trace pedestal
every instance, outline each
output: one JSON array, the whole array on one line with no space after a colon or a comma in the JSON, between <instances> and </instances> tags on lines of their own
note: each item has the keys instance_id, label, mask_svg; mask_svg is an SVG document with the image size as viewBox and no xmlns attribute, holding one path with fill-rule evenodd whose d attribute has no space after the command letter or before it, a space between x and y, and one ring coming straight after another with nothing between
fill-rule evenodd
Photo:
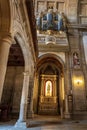
<instances>
[{"instance_id":1,"label":"pedestal","mask_svg":"<svg viewBox=\"0 0 87 130\"><path fill-rule=\"evenodd\" d=\"M65 113L65 117L64 115L65 119L70 119L71 117L69 112Z\"/></svg>"},{"instance_id":2,"label":"pedestal","mask_svg":"<svg viewBox=\"0 0 87 130\"><path fill-rule=\"evenodd\" d=\"M25 122L20 122L20 120L18 120L15 125L14 127L17 128L19 128L19 130L22 128L24 129L27 128L27 123Z\"/></svg>"},{"instance_id":3,"label":"pedestal","mask_svg":"<svg viewBox=\"0 0 87 130\"><path fill-rule=\"evenodd\" d=\"M28 114L28 118L34 118L34 114L33 111L29 111Z\"/></svg>"}]
</instances>

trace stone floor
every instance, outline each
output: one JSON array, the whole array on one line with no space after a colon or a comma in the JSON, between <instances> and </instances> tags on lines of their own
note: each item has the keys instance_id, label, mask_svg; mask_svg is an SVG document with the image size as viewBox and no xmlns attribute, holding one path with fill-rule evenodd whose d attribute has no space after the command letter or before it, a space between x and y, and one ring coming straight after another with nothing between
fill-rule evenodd
<instances>
[{"instance_id":1,"label":"stone floor","mask_svg":"<svg viewBox=\"0 0 87 130\"><path fill-rule=\"evenodd\" d=\"M87 120L62 120L58 117L48 116L40 116L36 117L32 118L34 119L28 120L27 119L28 127L26 128L21 128L23 127L19 128L20 127L16 128L14 127L16 122L16 120L12 120L8 122L0 122L0 130L87 130Z\"/></svg>"}]
</instances>

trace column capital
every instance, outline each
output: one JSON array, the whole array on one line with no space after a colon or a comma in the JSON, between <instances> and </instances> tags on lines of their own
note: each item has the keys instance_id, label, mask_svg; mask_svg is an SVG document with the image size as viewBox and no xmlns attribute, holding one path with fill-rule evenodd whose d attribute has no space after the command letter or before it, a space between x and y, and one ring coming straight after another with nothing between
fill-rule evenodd
<instances>
[{"instance_id":1,"label":"column capital","mask_svg":"<svg viewBox=\"0 0 87 130\"><path fill-rule=\"evenodd\" d=\"M13 43L14 39L11 34L12 33L4 32L0 32L0 41L3 43L4 42L9 44L10 45Z\"/></svg>"}]
</instances>

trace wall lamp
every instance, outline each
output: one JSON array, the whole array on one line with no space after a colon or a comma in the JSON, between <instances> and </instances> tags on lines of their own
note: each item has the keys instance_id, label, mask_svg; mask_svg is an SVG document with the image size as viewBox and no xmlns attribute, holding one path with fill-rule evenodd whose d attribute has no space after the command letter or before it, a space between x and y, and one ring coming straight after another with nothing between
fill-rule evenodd
<instances>
[{"instance_id":1,"label":"wall lamp","mask_svg":"<svg viewBox=\"0 0 87 130\"><path fill-rule=\"evenodd\" d=\"M81 86L83 85L84 81L82 77L74 77L74 85Z\"/></svg>"},{"instance_id":2,"label":"wall lamp","mask_svg":"<svg viewBox=\"0 0 87 130\"><path fill-rule=\"evenodd\" d=\"M81 79L77 79L76 82L78 85L82 84L82 80Z\"/></svg>"}]
</instances>

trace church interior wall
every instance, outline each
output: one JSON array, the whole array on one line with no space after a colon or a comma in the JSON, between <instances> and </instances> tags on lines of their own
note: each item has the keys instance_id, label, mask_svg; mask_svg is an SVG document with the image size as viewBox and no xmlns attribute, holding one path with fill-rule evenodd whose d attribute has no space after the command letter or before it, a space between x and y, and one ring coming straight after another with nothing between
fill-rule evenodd
<instances>
[{"instance_id":1,"label":"church interior wall","mask_svg":"<svg viewBox=\"0 0 87 130\"><path fill-rule=\"evenodd\" d=\"M35 17L31 19L32 13L29 16L29 11L33 12L30 7L28 11L30 4L27 0L24 2L29 4L28 6L21 1L13 1L12 7L7 6L3 10L4 4L7 5L9 4L4 0L0 2L1 11L0 18L1 18L0 25L0 41L3 45L3 41L8 42L9 46L14 42L15 38L17 39L22 51L24 59L24 65L12 66L7 66L7 65L8 57L4 57L4 46L0 46L0 55L1 61L5 60L5 70L7 67L6 75L3 76L4 85L2 85L3 89L2 98L1 102L6 104L10 102L12 106L12 115L20 114L19 118L24 120L26 113L32 117L33 113L38 114L39 106L40 86L41 88L41 76L44 77L44 75L48 75L52 81L52 75L56 75L56 71L59 77L57 80L57 86L60 88L57 92L60 99L59 99L58 103L60 103L58 107L60 112L59 113L67 118L71 118L68 116L74 117L74 114L85 113L87 112L87 87L86 83L87 79L87 42L87 37L86 35L87 29L85 25L87 24L87 4L86 0L79 0L81 1L75 0L72 1L68 0L55 0L57 1L49 0L34 0L35 8L35 14L36 18L39 12L48 13L49 8L56 12L55 14L60 12L64 12L66 20L67 30L57 30L56 37L60 39L56 39L58 42L57 47L53 40L53 42L49 40L45 43L45 42L41 43L41 47L37 42L34 36L35 30L33 32L33 24L35 29L37 24L34 24ZM45 30L48 31L43 34L46 34L52 38L51 35L55 35L54 31ZM51 73L50 68L48 73L44 73L47 66L53 68L54 73ZM42 42L46 40L47 37L43 38L42 36ZM5 75L4 70L2 66L4 66L3 61L1 66ZM7 46L8 52L10 52L10 47ZM39 49L35 48L37 44ZM70 95L71 100L68 99ZM36 62L38 58L38 63ZM14 93L11 92L14 90ZM37 54L39 54L38 56L37 58ZM57 20L54 21L58 22ZM1 92L0 95L1 97ZM28 108L27 106L28 103ZM68 115L67 113L68 110Z\"/></svg>"},{"instance_id":2,"label":"church interior wall","mask_svg":"<svg viewBox=\"0 0 87 130\"><path fill-rule=\"evenodd\" d=\"M87 71L85 61L86 63L86 37L83 36L84 29L86 34L86 30L84 24L87 24L87 8L87 4L86 0L79 0L81 1L73 0L75 1L63 0L62 2L62 6L60 0L57 0L54 4L54 2L50 0L51 1L45 0L47 1L40 0L42 1L37 0L36 2L35 0L35 14L41 12L41 11L45 13L46 10L47 12L48 7L53 7L53 10L58 9L59 12L64 11L67 21L67 25L68 31L66 32L68 40L68 43L69 49L65 51L63 47L62 50L59 48L58 47L58 52L55 47L56 53L55 51L51 51L52 46L51 45L47 45L47 49L44 45L44 49L41 48L41 46L39 46L39 57L42 56L43 56L49 53L50 54L55 54L61 58L64 62L65 63L64 74L65 74L64 78L65 84L64 83L65 89L65 94L71 95L72 97L72 103L71 105L72 109L71 113L76 112L78 113L84 111L85 113L87 108L86 97L87 93L86 80L87 80L86 71ZM78 85L74 84L75 81L78 81L81 80L82 83ZM75 57L77 57L77 60L75 60ZM77 63L74 62L77 61ZM76 107L76 108L74 107L75 105ZM73 78L74 76L74 80ZM81 79L79 79L80 77ZM42 42L43 44L43 41Z\"/></svg>"},{"instance_id":3,"label":"church interior wall","mask_svg":"<svg viewBox=\"0 0 87 130\"><path fill-rule=\"evenodd\" d=\"M74 71L72 77L72 84L73 98L73 107L74 105L73 110L76 111L86 111L86 100L85 85L83 72L79 70L80 71Z\"/></svg>"},{"instance_id":4,"label":"church interior wall","mask_svg":"<svg viewBox=\"0 0 87 130\"><path fill-rule=\"evenodd\" d=\"M10 113L12 117L10 118L17 118L19 113L20 107L21 96L23 83L23 77L24 67L20 66L8 66L7 69L5 78L3 91L1 103L4 105L5 104L9 105L7 104L9 104L11 111L11 113Z\"/></svg>"}]
</instances>

